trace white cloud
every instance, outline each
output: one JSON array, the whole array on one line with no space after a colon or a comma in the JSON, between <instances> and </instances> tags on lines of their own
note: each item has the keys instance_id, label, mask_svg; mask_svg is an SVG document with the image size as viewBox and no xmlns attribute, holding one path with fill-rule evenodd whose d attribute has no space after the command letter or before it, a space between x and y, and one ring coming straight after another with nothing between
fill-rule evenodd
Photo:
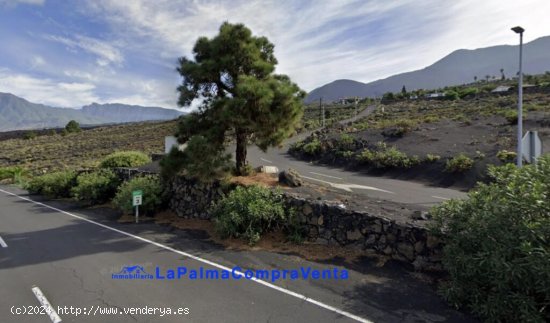
<instances>
[{"instance_id":1,"label":"white cloud","mask_svg":"<svg viewBox=\"0 0 550 323\"><path fill-rule=\"evenodd\" d=\"M44 78L37 78L24 74L12 73L6 69L0 69L0 87L3 92L8 92L26 99L34 103L40 103L57 107L80 107L91 102L101 100L92 91L96 86L84 83L70 83L58 82L55 80Z\"/></svg>"},{"instance_id":2,"label":"white cloud","mask_svg":"<svg viewBox=\"0 0 550 323\"><path fill-rule=\"evenodd\" d=\"M523 24L527 27L530 39L550 34L550 26L547 22L547 14L550 10L550 1L542 0L508 1L496 0L464 0L449 2L430 0L362 1L353 0L301 2L297 1L174 1L168 0L151 2L143 0L130 1L100 0L92 3L92 12L100 12L120 35L134 45L139 38L139 46L148 47L167 59L190 54L193 44L200 35L212 36L223 21L242 22L251 28L255 34L266 35L276 46L276 55L279 60L278 72L288 74L307 90L339 78L352 78L363 81L370 81L397 73L425 67L456 49L482 47L504 43L515 43L516 37L508 30L512 25Z\"/></svg>"},{"instance_id":3,"label":"white cloud","mask_svg":"<svg viewBox=\"0 0 550 323\"><path fill-rule=\"evenodd\" d=\"M39 55L33 55L30 60L30 65L31 69L35 69L45 65L46 63L44 59L44 58Z\"/></svg>"},{"instance_id":4,"label":"white cloud","mask_svg":"<svg viewBox=\"0 0 550 323\"><path fill-rule=\"evenodd\" d=\"M12 6L13 7L19 4L41 5L45 4L45 0L0 0L0 5Z\"/></svg>"},{"instance_id":5,"label":"white cloud","mask_svg":"<svg viewBox=\"0 0 550 323\"><path fill-rule=\"evenodd\" d=\"M69 47L68 48L73 50L79 48L94 55L98 56L96 61L99 66L106 66L112 63L121 64L124 60L122 53L118 49L107 42L81 35L77 35L72 39L60 36L48 35L44 37L49 40L61 43Z\"/></svg>"}]
</instances>

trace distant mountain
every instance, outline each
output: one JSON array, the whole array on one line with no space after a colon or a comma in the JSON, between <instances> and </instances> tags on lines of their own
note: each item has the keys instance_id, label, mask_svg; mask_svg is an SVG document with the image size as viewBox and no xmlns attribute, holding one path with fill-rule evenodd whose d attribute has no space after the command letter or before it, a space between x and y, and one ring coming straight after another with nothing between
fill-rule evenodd
<instances>
[{"instance_id":1,"label":"distant mountain","mask_svg":"<svg viewBox=\"0 0 550 323\"><path fill-rule=\"evenodd\" d=\"M175 110L156 107L144 107L135 105L113 104L101 104L93 103L89 105L82 107L82 113L87 116L93 118L102 118L111 120L110 122L116 123L133 122L145 121L166 120L174 119L182 115L182 112Z\"/></svg>"},{"instance_id":2,"label":"distant mountain","mask_svg":"<svg viewBox=\"0 0 550 323\"><path fill-rule=\"evenodd\" d=\"M175 110L153 107L146 107L118 104L105 104L101 105L96 103L86 106L81 109L56 108L40 104L33 103L9 93L0 93L0 131L7 131L25 129L37 129L58 127L62 127L66 125L68 121L75 120L81 124L92 125L111 123L118 123L148 121L153 120L168 120L177 118L183 113Z\"/></svg>"},{"instance_id":3,"label":"distant mountain","mask_svg":"<svg viewBox=\"0 0 550 323\"><path fill-rule=\"evenodd\" d=\"M423 69L399 74L383 79L368 83L367 84L350 80L338 80L320 87L310 92L304 101L308 103L318 101L321 97L326 101L334 101L344 97L368 97L380 96L387 92L399 92L404 85L407 90L424 89L430 89L473 82L476 75L479 80L485 79L485 75L501 77L500 69L504 69L505 77L515 76L518 70L518 63L519 46L502 45L472 50L463 49L455 51L433 64ZM524 74L539 74L550 70L550 35L535 40L524 45L523 62Z\"/></svg>"}]
</instances>

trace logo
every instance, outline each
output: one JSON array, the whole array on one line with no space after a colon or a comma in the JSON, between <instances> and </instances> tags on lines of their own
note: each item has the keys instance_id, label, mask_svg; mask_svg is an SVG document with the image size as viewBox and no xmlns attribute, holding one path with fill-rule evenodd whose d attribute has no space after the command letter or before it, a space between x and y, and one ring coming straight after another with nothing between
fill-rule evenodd
<instances>
[{"instance_id":1,"label":"logo","mask_svg":"<svg viewBox=\"0 0 550 323\"><path fill-rule=\"evenodd\" d=\"M193 268L188 268L184 266L180 266L173 268L162 269L158 266L154 268L154 274L147 273L142 266L135 265L133 266L123 266L120 272L112 274L112 279L139 280L179 280L183 279L196 280L228 280L226 279L237 280L243 279L252 280L262 280L274 282L281 279L286 280L295 280L299 279L306 280L347 280L349 277L349 272L344 268L330 268L316 269L309 267L302 267L294 269L257 269L253 270L236 267L224 269L208 269L203 267Z\"/></svg>"},{"instance_id":2,"label":"logo","mask_svg":"<svg viewBox=\"0 0 550 323\"><path fill-rule=\"evenodd\" d=\"M136 265L134 266L123 266L120 272L112 274L112 279L142 279L140 280L147 279L154 279L153 275L150 274L146 272L142 266Z\"/></svg>"}]
</instances>

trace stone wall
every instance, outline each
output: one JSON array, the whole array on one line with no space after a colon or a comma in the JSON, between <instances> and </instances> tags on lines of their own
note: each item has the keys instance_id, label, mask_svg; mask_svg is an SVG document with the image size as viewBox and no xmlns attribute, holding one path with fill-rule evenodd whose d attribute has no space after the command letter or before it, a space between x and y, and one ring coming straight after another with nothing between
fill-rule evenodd
<instances>
[{"instance_id":1,"label":"stone wall","mask_svg":"<svg viewBox=\"0 0 550 323\"><path fill-rule=\"evenodd\" d=\"M210 206L221 198L232 189L232 186L223 185L217 181L210 183L201 183L196 180L180 176L172 180L167 186L170 198L168 204L169 209L181 217L188 218L194 218L209 219L208 210Z\"/></svg>"},{"instance_id":2,"label":"stone wall","mask_svg":"<svg viewBox=\"0 0 550 323\"><path fill-rule=\"evenodd\" d=\"M395 259L411 263L417 270L440 270L442 246L438 239L431 235L426 227L426 221L402 222L365 212L348 210L340 204L325 201L309 200L287 195L287 202L297 210L300 221L305 227L309 241L326 245L337 245L367 250L372 250Z\"/></svg>"},{"instance_id":3,"label":"stone wall","mask_svg":"<svg viewBox=\"0 0 550 323\"><path fill-rule=\"evenodd\" d=\"M298 211L299 223L304 226L309 241L320 244L329 245L337 245L365 250L372 250L388 257L410 263L418 270L439 270L441 266L441 245L437 239L429 234L426 225L426 221L416 221L404 222L361 211L348 210L340 204L317 200L302 198L293 194L284 194L286 203ZM204 184L184 177L178 177L170 183L168 188L170 195L169 208L181 217L209 219L208 208L221 198L235 186L223 186L218 182Z\"/></svg>"}]
</instances>

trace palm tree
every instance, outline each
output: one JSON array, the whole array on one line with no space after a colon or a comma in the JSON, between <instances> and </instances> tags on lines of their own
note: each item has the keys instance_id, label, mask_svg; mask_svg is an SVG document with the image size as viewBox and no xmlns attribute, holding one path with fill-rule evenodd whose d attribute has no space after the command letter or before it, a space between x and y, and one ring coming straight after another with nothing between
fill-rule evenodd
<instances>
[{"instance_id":1,"label":"palm tree","mask_svg":"<svg viewBox=\"0 0 550 323\"><path fill-rule=\"evenodd\" d=\"M504 74L504 70L502 67L500 70L501 76L501 80L505 80L506 79Z\"/></svg>"},{"instance_id":2,"label":"palm tree","mask_svg":"<svg viewBox=\"0 0 550 323\"><path fill-rule=\"evenodd\" d=\"M476 83L478 78L477 76L474 76L474 83Z\"/></svg>"}]
</instances>

